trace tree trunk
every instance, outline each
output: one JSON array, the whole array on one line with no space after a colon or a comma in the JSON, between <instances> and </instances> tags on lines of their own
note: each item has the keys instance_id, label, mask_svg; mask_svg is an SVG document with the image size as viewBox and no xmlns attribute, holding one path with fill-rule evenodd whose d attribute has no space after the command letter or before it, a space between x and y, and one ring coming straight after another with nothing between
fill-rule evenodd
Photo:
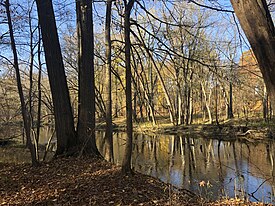
<instances>
[{"instance_id":1,"label":"tree trunk","mask_svg":"<svg viewBox=\"0 0 275 206\"><path fill-rule=\"evenodd\" d=\"M29 120L30 120L29 124L31 132L31 134L30 134L33 140L34 145L36 152L36 159L39 160L38 145L37 137L36 136L34 130L32 133L33 123L33 101L33 75L34 59L35 55L34 50L35 47L33 43L34 33L33 29L32 28L32 19L31 15L32 9L31 9L28 14L29 29L30 35L30 43L29 48L30 46L30 51L29 76L29 109L28 107L29 115Z\"/></svg>"},{"instance_id":2,"label":"tree trunk","mask_svg":"<svg viewBox=\"0 0 275 206\"><path fill-rule=\"evenodd\" d=\"M111 18L112 0L108 0L107 3L106 13L105 32L105 37L106 57L106 61L107 59L106 66L106 90L107 94L106 107L106 135L107 151L106 158L109 162L113 160L113 139L112 132L113 134L112 121L112 86L111 69L112 71L111 64Z\"/></svg>"},{"instance_id":3,"label":"tree trunk","mask_svg":"<svg viewBox=\"0 0 275 206\"><path fill-rule=\"evenodd\" d=\"M274 39L275 37L275 31L274 26L267 4L265 0L231 0L232 5L241 25L242 28L250 44L259 64L267 89L269 95L270 95L271 101L273 108L275 105L275 43Z\"/></svg>"},{"instance_id":4,"label":"tree trunk","mask_svg":"<svg viewBox=\"0 0 275 206\"><path fill-rule=\"evenodd\" d=\"M204 85L201 81L201 87L204 98L205 103L205 107L206 107L209 119L209 123L211 124L213 123L212 116L210 108L210 104L212 91L210 89L208 99L207 96Z\"/></svg>"},{"instance_id":5,"label":"tree trunk","mask_svg":"<svg viewBox=\"0 0 275 206\"><path fill-rule=\"evenodd\" d=\"M125 5L124 22L124 28L125 50L125 55L126 77L126 121L127 135L125 151L122 163L122 173L125 174L131 174L132 172L131 167L132 145L133 128L132 117L132 100L131 75L131 54L130 27L130 14L135 0L131 0Z\"/></svg>"},{"instance_id":6,"label":"tree trunk","mask_svg":"<svg viewBox=\"0 0 275 206\"><path fill-rule=\"evenodd\" d=\"M10 12L10 5L9 0L5 0L5 6L6 10L10 37L11 41L11 45L14 59L14 63L13 65L15 69L16 73L17 85L21 106L21 110L24 124L25 133L26 133L27 146L29 149L31 154L32 164L33 166L37 166L39 161L35 158L37 157L35 147L33 143L32 144L31 136L30 117L27 110L24 98L24 96L21 81L20 73L19 68L19 64L18 59L16 46L13 31L12 22Z\"/></svg>"},{"instance_id":7,"label":"tree trunk","mask_svg":"<svg viewBox=\"0 0 275 206\"><path fill-rule=\"evenodd\" d=\"M264 87L263 98L262 105L263 103L263 117L266 122L268 118L268 103L267 98L268 100L267 96L266 87Z\"/></svg>"},{"instance_id":8,"label":"tree trunk","mask_svg":"<svg viewBox=\"0 0 275 206\"><path fill-rule=\"evenodd\" d=\"M232 119L234 117L233 112L233 85L231 81L230 80L229 87L229 96L228 109L228 113L227 117L228 119Z\"/></svg>"},{"instance_id":9,"label":"tree trunk","mask_svg":"<svg viewBox=\"0 0 275 206\"><path fill-rule=\"evenodd\" d=\"M37 127L36 136L37 146L39 141L40 136L41 118L41 106L42 100L41 83L42 70L41 53L41 30L39 26L38 28L39 32L38 47L37 56L38 54L38 70L39 68L38 75L38 87L37 85L38 93L38 98L37 115Z\"/></svg>"},{"instance_id":10,"label":"tree trunk","mask_svg":"<svg viewBox=\"0 0 275 206\"><path fill-rule=\"evenodd\" d=\"M56 155L63 155L71 151L76 144L76 138L73 118L68 88L65 74L63 61L58 36L54 14L52 2L51 0L36 0L37 7L38 11L39 22L41 27L42 38L44 47L45 55L46 62L50 85L53 102L54 110L55 124L57 140L57 148Z\"/></svg>"},{"instance_id":11,"label":"tree trunk","mask_svg":"<svg viewBox=\"0 0 275 206\"><path fill-rule=\"evenodd\" d=\"M174 114L174 108L172 104L171 99L168 93L168 91L166 87L163 79L159 69L150 51L145 45L146 45L144 40L143 38L139 38L133 31L132 33L144 46L144 48L149 57L152 61L154 67L157 74L158 79L160 80L161 86L163 90L167 104L170 120L170 122L174 125L176 124ZM137 27L140 37L142 37L141 32L138 26Z\"/></svg>"},{"instance_id":12,"label":"tree trunk","mask_svg":"<svg viewBox=\"0 0 275 206\"><path fill-rule=\"evenodd\" d=\"M77 22L78 44L78 88L79 86L78 97L79 104L78 111L78 121L77 130L79 145L81 150L84 154L88 154L96 156L100 156L99 152L96 145L95 134L95 93L94 70L94 43L92 9L92 0L76 0Z\"/></svg>"},{"instance_id":13,"label":"tree trunk","mask_svg":"<svg viewBox=\"0 0 275 206\"><path fill-rule=\"evenodd\" d=\"M219 121L218 106L218 80L216 76L215 78L215 117L217 126L220 127ZM215 66L215 71L216 75L218 73L217 68L217 66Z\"/></svg>"},{"instance_id":14,"label":"tree trunk","mask_svg":"<svg viewBox=\"0 0 275 206\"><path fill-rule=\"evenodd\" d=\"M177 110L177 125L181 125L183 123L182 116L183 112L182 111L182 105L183 105L182 101L181 88L177 79L177 99L178 103L177 108L178 112Z\"/></svg>"},{"instance_id":15,"label":"tree trunk","mask_svg":"<svg viewBox=\"0 0 275 206\"><path fill-rule=\"evenodd\" d=\"M147 100L146 101L146 108L149 112L149 121L151 121L155 127L156 123L156 121L154 113L154 109L153 92L153 87L151 84L150 88L146 87L144 82L147 82L146 76L145 79L143 78L142 73L144 73L144 65L143 65L141 57L136 48L132 47L136 53L137 57L137 61L134 61L135 69L136 70L134 70L137 77L137 82L139 83L139 87L140 87L142 91L139 92L140 96L139 102L139 107L140 117L141 121L143 121L143 117L142 106L144 103L143 99ZM152 82L153 80L152 75L152 71L150 65L149 68L149 78L150 78L149 82ZM141 71L139 74L137 64L140 64Z\"/></svg>"},{"instance_id":16,"label":"tree trunk","mask_svg":"<svg viewBox=\"0 0 275 206\"><path fill-rule=\"evenodd\" d=\"M189 116L188 114L189 117L187 123L188 124L192 124L193 120L193 93L191 85L190 87L189 102Z\"/></svg>"}]
</instances>

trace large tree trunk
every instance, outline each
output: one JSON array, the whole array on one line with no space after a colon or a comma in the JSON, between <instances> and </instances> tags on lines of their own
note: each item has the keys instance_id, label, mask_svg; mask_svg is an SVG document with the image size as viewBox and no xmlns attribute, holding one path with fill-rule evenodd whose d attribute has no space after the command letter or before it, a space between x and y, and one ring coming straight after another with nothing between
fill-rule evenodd
<instances>
[{"instance_id":1,"label":"large tree trunk","mask_svg":"<svg viewBox=\"0 0 275 206\"><path fill-rule=\"evenodd\" d=\"M79 144L84 154L89 154L97 156L101 156L99 152L96 145L95 134L95 93L94 70L94 41L92 15L92 0L76 0L77 21L78 43L78 82L79 86L78 97L79 104L78 113L78 122L77 129Z\"/></svg>"},{"instance_id":2,"label":"large tree trunk","mask_svg":"<svg viewBox=\"0 0 275 206\"><path fill-rule=\"evenodd\" d=\"M127 132L126 146L122 165L122 173L125 174L131 174L132 171L131 168L132 144L133 129L132 116L132 94L131 81L132 77L131 72L131 54L130 27L130 14L135 0L130 0L128 4L125 3L124 24L124 28L125 50L125 55L126 77L126 116L127 126L126 124Z\"/></svg>"},{"instance_id":3,"label":"large tree trunk","mask_svg":"<svg viewBox=\"0 0 275 206\"><path fill-rule=\"evenodd\" d=\"M73 117L72 112L70 101L69 93L65 74L63 61L58 36L54 14L52 2L51 0L36 0L37 7L38 11L39 22L41 27L42 38L44 47L45 55L46 62L50 85L53 100L55 123L57 139L57 148L56 155L62 155L70 151L76 144L76 140Z\"/></svg>"},{"instance_id":4,"label":"large tree trunk","mask_svg":"<svg viewBox=\"0 0 275 206\"><path fill-rule=\"evenodd\" d=\"M275 31L274 26L267 4L265 0L231 0L232 5L241 25L242 28L250 44L259 64L268 92L271 98L272 106L275 107L275 39Z\"/></svg>"},{"instance_id":5,"label":"large tree trunk","mask_svg":"<svg viewBox=\"0 0 275 206\"><path fill-rule=\"evenodd\" d=\"M33 167L38 165L38 161L36 158L37 156L34 144L32 142L31 137L31 133L30 116L28 113L25 102L24 97L21 81L20 73L19 68L19 64L18 59L16 46L13 31L12 22L10 12L10 5L9 0L5 0L5 5L7 16L9 31L11 42L11 46L13 54L14 60L13 66L14 66L16 74L17 84L18 91L21 105L21 109L26 136L27 142L27 147L29 148L31 155L32 163Z\"/></svg>"},{"instance_id":6,"label":"large tree trunk","mask_svg":"<svg viewBox=\"0 0 275 206\"><path fill-rule=\"evenodd\" d=\"M111 72L111 22L111 18L112 0L107 0L106 16L105 29L105 37L106 57L106 61L107 59L106 66L106 90L107 94L106 107L106 129L107 151L106 158L109 162L113 160L113 139L112 135L113 131L112 126L112 86L111 81L112 83Z\"/></svg>"}]
</instances>

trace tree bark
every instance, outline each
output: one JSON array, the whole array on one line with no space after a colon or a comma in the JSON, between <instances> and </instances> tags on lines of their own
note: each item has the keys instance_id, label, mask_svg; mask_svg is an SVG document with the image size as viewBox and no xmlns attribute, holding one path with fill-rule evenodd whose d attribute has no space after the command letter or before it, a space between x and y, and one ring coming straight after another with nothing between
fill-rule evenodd
<instances>
[{"instance_id":1,"label":"tree bark","mask_svg":"<svg viewBox=\"0 0 275 206\"><path fill-rule=\"evenodd\" d=\"M39 32L38 41L38 48L37 52L38 58L38 81L37 85L38 84L37 88L38 92L38 98L37 115L37 125L36 136L37 146L40 138L41 116L41 112L42 98L41 81L42 71L41 52L41 30L39 26L38 27Z\"/></svg>"},{"instance_id":2,"label":"tree bark","mask_svg":"<svg viewBox=\"0 0 275 206\"><path fill-rule=\"evenodd\" d=\"M42 38L44 47L45 55L46 62L50 85L53 102L54 110L55 124L57 140L57 148L56 155L63 155L67 153L71 153L73 148L76 144L76 138L73 117L70 101L69 93L65 74L63 61L58 36L52 2L51 0L36 0L37 7L38 11L39 22L41 27Z\"/></svg>"},{"instance_id":3,"label":"tree bark","mask_svg":"<svg viewBox=\"0 0 275 206\"><path fill-rule=\"evenodd\" d=\"M96 156L100 156L99 152L96 145L95 134L95 93L94 70L94 40L93 27L92 4L91 0L76 0L77 22L78 44L78 88L79 86L78 97L79 104L78 111L78 120L77 131L80 149L84 154L88 154Z\"/></svg>"},{"instance_id":4,"label":"tree bark","mask_svg":"<svg viewBox=\"0 0 275 206\"><path fill-rule=\"evenodd\" d=\"M131 165L132 147L133 128L132 117L132 94L131 81L132 77L131 72L131 54L130 49L131 51L130 30L130 16L131 10L135 1L136 0L131 0L127 3L126 4L126 0L125 0L125 4L124 23L124 28L125 50L125 55L126 77L126 118L127 124L126 122L127 133L126 146L124 155L122 163L122 173L126 175L132 173Z\"/></svg>"},{"instance_id":5,"label":"tree bark","mask_svg":"<svg viewBox=\"0 0 275 206\"><path fill-rule=\"evenodd\" d=\"M242 28L250 44L259 64L266 85L268 93L270 96L273 107L275 106L275 43L275 31L274 26L267 4L265 0L231 0L232 5L241 25Z\"/></svg>"},{"instance_id":6,"label":"tree bark","mask_svg":"<svg viewBox=\"0 0 275 206\"><path fill-rule=\"evenodd\" d=\"M149 48L144 45L146 45L144 39L140 38L133 32L132 32L135 36L142 44L147 53L149 58L151 59L156 72L159 80L161 84L162 89L164 93L167 104L168 112L169 112L170 122L174 125L176 124L174 114L174 107L173 107L171 99L168 93L168 91L165 85L163 78L159 69L151 53L150 52ZM137 24L137 27L140 37L142 36L139 28Z\"/></svg>"},{"instance_id":7,"label":"tree bark","mask_svg":"<svg viewBox=\"0 0 275 206\"><path fill-rule=\"evenodd\" d=\"M153 88L150 88L146 87L144 82L147 82L147 79L145 75L145 79L143 78L142 73L144 73L144 67L140 56L136 48L132 47L136 53L136 54L138 58L137 58L137 62L135 60L134 63L135 68L134 71L135 72L137 79L138 84L139 82L139 87L140 87L142 91L139 92L140 94L140 101L142 101L141 99L145 99L146 101L146 109L148 109L149 113L149 121L153 121L152 122L154 126L156 125L156 121L154 113L154 105L152 95ZM143 103L142 102L139 104L140 110L140 117L141 121L143 119L142 106ZM139 64L140 62L141 71L139 74L137 63L138 61ZM151 94L150 96L150 91L148 90L151 90ZM144 98L142 94L142 92L144 94ZM151 76L150 79L152 80ZM132 50L131 50L132 52L134 51ZM152 73L151 71L150 73Z\"/></svg>"},{"instance_id":8,"label":"tree bark","mask_svg":"<svg viewBox=\"0 0 275 206\"><path fill-rule=\"evenodd\" d=\"M32 163L33 167L38 165L38 161L36 158L37 156L34 144L32 142L31 137L31 133L30 116L28 113L25 102L24 97L21 81L18 58L16 46L14 37L13 30L12 22L10 12L10 5L9 0L5 0L5 5L7 16L9 31L11 42L11 46L13 54L14 60L13 66L14 66L16 72L17 86L21 105L21 109L26 137L26 142L31 154Z\"/></svg>"},{"instance_id":9,"label":"tree bark","mask_svg":"<svg viewBox=\"0 0 275 206\"><path fill-rule=\"evenodd\" d=\"M112 0L107 0L106 14L105 31L105 37L106 57L106 61L107 59L106 66L106 90L107 94L106 107L106 132L105 132L107 140L107 151L106 158L109 162L113 160L113 139L112 135L113 131L112 124L112 86L111 69L112 71L111 62L111 18Z\"/></svg>"},{"instance_id":10,"label":"tree bark","mask_svg":"<svg viewBox=\"0 0 275 206\"><path fill-rule=\"evenodd\" d=\"M211 111L210 107L210 103L212 91L210 89L208 99L207 97L206 90L205 92L205 87L203 82L199 83L201 84L201 87L204 98L205 106L206 107L209 119L209 123L212 124L213 122Z\"/></svg>"},{"instance_id":11,"label":"tree bark","mask_svg":"<svg viewBox=\"0 0 275 206\"><path fill-rule=\"evenodd\" d=\"M266 87L264 87L263 98L262 105L263 103L263 117L266 122L268 118L268 98L266 90Z\"/></svg>"},{"instance_id":12,"label":"tree bark","mask_svg":"<svg viewBox=\"0 0 275 206\"><path fill-rule=\"evenodd\" d=\"M233 85L231 81L230 80L229 87L229 96L228 109L228 113L227 118L230 119L234 118L233 111Z\"/></svg>"}]
</instances>

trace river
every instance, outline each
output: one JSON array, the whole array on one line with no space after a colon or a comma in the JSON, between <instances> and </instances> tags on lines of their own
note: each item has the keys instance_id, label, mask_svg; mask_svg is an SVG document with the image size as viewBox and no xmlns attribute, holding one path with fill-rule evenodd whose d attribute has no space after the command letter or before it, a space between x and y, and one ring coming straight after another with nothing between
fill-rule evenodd
<instances>
[{"instance_id":1,"label":"river","mask_svg":"<svg viewBox=\"0 0 275 206\"><path fill-rule=\"evenodd\" d=\"M203 196L208 199L214 200L223 197L233 197L248 198L252 201L258 201L270 203L275 203L274 195L275 193L275 142L273 141L262 143L253 143L238 141L221 141L213 139L208 139L200 137L165 135L160 135L150 136L142 134L134 134L133 147L132 167L137 171L160 179L164 182L169 183L179 188L187 189ZM125 146L126 133L120 132L113 135L114 159L115 164L121 164ZM97 132L96 137L99 150L104 155L106 151L104 132ZM26 160L28 151L24 150L25 156L15 152L11 153L12 157L2 156L2 161L19 161L24 158ZM53 130L49 128L44 128L41 132L41 136L40 143L45 145Z\"/></svg>"},{"instance_id":2,"label":"river","mask_svg":"<svg viewBox=\"0 0 275 206\"><path fill-rule=\"evenodd\" d=\"M220 141L212 139L207 139L198 137L194 138L186 136L163 135L149 136L141 134L134 134L132 166L135 170L148 175L153 176L167 183L169 183L179 188L184 188L200 194L209 199L216 199L220 197L231 197L248 198L252 201L258 201L274 203L275 181L275 168L274 164L275 148L275 143L271 141L267 143L250 143L238 141L228 142L230 141ZM116 164L120 164L123 156L126 134L124 133L114 133L114 160ZM100 150L103 154L105 150L104 143L104 133L98 133L97 137Z\"/></svg>"}]
</instances>

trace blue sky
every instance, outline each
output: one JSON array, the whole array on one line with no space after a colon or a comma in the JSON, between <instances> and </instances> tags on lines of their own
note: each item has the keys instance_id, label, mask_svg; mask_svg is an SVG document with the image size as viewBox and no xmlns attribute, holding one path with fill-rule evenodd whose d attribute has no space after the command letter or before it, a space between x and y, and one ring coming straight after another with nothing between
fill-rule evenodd
<instances>
[{"instance_id":1,"label":"blue sky","mask_svg":"<svg viewBox=\"0 0 275 206\"><path fill-rule=\"evenodd\" d=\"M58 0L54 0L55 8L55 13L59 30L60 36L68 31L68 28L75 28L75 0L64 0L62 1ZM220 24L223 20L225 25L229 25L225 28L218 28L213 30L213 36L219 35L220 37L214 39L229 39L232 34L236 29L236 25L232 24L230 26L230 18L232 18L232 14L224 13L222 12L212 11L213 16L212 18ZM100 33L103 31L105 19L105 3L95 3L95 10L94 12L95 16L94 21L95 19L95 32ZM230 0L204 0L204 2L198 0L194 0L206 5L224 9L232 10ZM1 48L0 54L10 56L10 47L1 45L0 48ZM162 1L145 0L147 9L153 6L158 6L156 5ZM28 0L11 0L11 3L17 3L26 7ZM0 35L7 31L7 27L2 25L1 24L0 31ZM18 35L16 38L16 42L23 41L29 41L23 38ZM242 45L244 46L243 50L247 50L249 48L244 44ZM180 0L170 0L176 2L180 2ZM186 4L186 0L182 0L183 4ZM221 36L221 29L224 35L225 36ZM33 6L36 8L36 5ZM6 49L2 49L3 47ZM209 10L210 9L204 9Z\"/></svg>"}]
</instances>

